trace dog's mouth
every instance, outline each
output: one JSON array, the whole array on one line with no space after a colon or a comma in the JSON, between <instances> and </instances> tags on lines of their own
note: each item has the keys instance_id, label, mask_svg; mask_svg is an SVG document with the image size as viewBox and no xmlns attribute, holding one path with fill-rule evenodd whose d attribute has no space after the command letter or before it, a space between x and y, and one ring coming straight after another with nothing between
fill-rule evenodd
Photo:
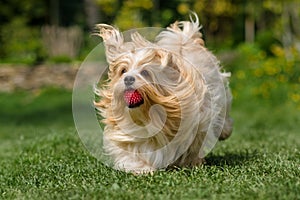
<instances>
[{"instance_id":1,"label":"dog's mouth","mask_svg":"<svg viewBox=\"0 0 300 200\"><path fill-rule=\"evenodd\" d=\"M126 91L125 89L124 96L124 100L126 104L129 108L134 108L138 107L144 103L144 100L142 96L138 90L132 89L127 89Z\"/></svg>"}]
</instances>

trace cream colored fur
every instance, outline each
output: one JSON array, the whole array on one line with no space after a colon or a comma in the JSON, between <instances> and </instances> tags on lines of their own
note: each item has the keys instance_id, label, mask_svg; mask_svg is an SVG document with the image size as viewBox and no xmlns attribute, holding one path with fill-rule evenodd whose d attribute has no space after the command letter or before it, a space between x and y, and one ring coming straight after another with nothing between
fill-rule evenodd
<instances>
[{"instance_id":1,"label":"cream colored fur","mask_svg":"<svg viewBox=\"0 0 300 200\"><path fill-rule=\"evenodd\" d=\"M95 103L96 107L102 116L105 124L104 137L104 150L113 160L115 168L135 173L145 173L169 166L196 166L203 162L205 145L204 140L207 134L213 134L209 137L223 139L229 137L232 131L232 121L229 115L232 99L228 84L229 73L221 73L219 62L214 55L205 49L197 16L195 20L176 22L158 35L154 43L148 41L136 32L131 35L131 41L124 41L123 35L114 27L104 24L98 24L99 31L98 35L103 38L106 50L106 54L109 70L107 84L95 91L100 97L100 101ZM137 108L127 108L123 96L126 89L124 82L126 76L136 77L133 87L143 95L144 103Z\"/></svg>"}]
</instances>

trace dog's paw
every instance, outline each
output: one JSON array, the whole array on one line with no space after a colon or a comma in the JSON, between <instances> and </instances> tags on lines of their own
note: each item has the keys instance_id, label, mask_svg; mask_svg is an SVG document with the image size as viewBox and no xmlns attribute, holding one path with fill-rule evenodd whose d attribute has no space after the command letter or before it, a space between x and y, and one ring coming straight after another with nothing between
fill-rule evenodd
<instances>
[{"instance_id":1,"label":"dog's paw","mask_svg":"<svg viewBox=\"0 0 300 200\"><path fill-rule=\"evenodd\" d=\"M131 173L135 175L153 175L156 170L154 167L148 166L144 166L140 168L128 169L126 169L126 171Z\"/></svg>"}]
</instances>

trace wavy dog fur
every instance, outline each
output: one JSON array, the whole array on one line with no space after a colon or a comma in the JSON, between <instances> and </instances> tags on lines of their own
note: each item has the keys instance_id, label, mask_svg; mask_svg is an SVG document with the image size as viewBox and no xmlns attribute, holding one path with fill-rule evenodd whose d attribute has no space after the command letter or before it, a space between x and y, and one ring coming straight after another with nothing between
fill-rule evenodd
<instances>
[{"instance_id":1,"label":"wavy dog fur","mask_svg":"<svg viewBox=\"0 0 300 200\"><path fill-rule=\"evenodd\" d=\"M106 55L109 66L108 79L105 85L97 89L96 94L101 98L95 105L101 115L105 124L104 135L104 150L112 158L115 168L135 173L145 173L169 166L194 166L203 163L201 148L210 128L215 137L221 140L229 137L232 131L232 121L229 115L232 97L228 85L229 73L221 73L219 62L214 55L205 49L197 16L195 20L176 22L157 35L155 43L148 41L137 33L131 34L131 41L125 42L122 33L112 26L104 24L98 24L98 35L103 38L106 51ZM136 108L129 108L124 101L124 93L128 86L124 83L125 77L134 77L134 82L130 87L137 91L143 97L143 103Z\"/></svg>"}]
</instances>

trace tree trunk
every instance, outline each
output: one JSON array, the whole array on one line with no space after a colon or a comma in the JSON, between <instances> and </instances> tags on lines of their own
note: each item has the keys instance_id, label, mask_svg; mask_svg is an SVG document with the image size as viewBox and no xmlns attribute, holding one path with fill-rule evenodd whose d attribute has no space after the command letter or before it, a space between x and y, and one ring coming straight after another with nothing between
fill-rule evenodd
<instances>
[{"instance_id":1,"label":"tree trunk","mask_svg":"<svg viewBox=\"0 0 300 200\"><path fill-rule=\"evenodd\" d=\"M251 17L247 16L249 17L246 17L245 22L245 41L251 43L253 43L255 39L255 20Z\"/></svg>"},{"instance_id":2,"label":"tree trunk","mask_svg":"<svg viewBox=\"0 0 300 200\"><path fill-rule=\"evenodd\" d=\"M59 26L60 22L59 17L60 19L59 12L59 0L51 0L50 3L50 24L55 26Z\"/></svg>"},{"instance_id":3,"label":"tree trunk","mask_svg":"<svg viewBox=\"0 0 300 200\"><path fill-rule=\"evenodd\" d=\"M87 24L90 29L92 29L96 23L100 23L99 22L100 15L99 10L95 2L95 0L84 0L85 11L87 19Z\"/></svg>"}]
</instances>

